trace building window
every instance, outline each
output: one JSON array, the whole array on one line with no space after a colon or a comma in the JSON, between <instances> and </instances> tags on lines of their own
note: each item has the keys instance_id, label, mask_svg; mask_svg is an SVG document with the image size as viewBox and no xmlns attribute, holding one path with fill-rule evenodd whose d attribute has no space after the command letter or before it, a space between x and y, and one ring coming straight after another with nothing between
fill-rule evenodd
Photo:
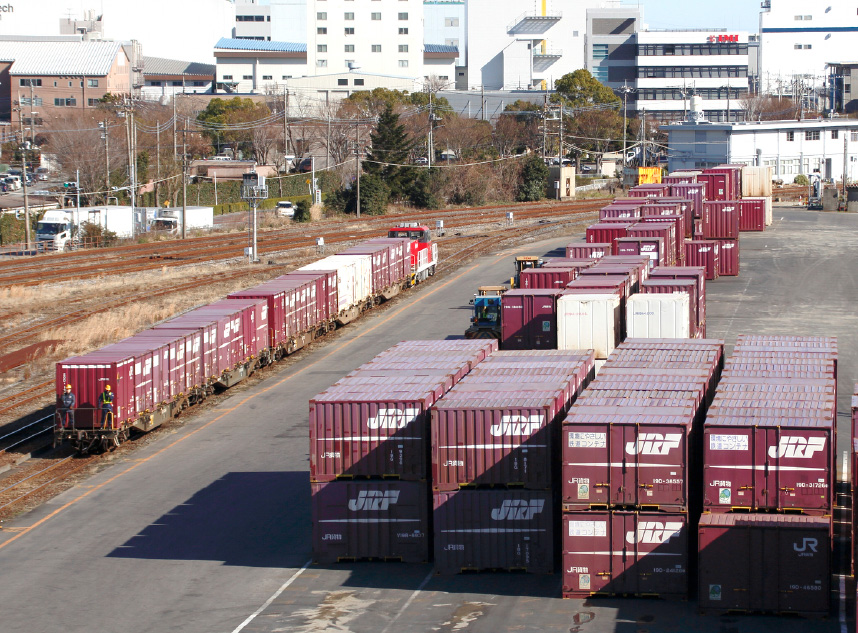
<instances>
[{"instance_id":1,"label":"building window","mask_svg":"<svg viewBox=\"0 0 858 633\"><path fill-rule=\"evenodd\" d=\"M54 98L54 106L61 107L76 107L76 100L73 96L69 98Z\"/></svg>"},{"instance_id":2,"label":"building window","mask_svg":"<svg viewBox=\"0 0 858 633\"><path fill-rule=\"evenodd\" d=\"M25 106L30 106L30 105L38 107L43 105L43 101L41 97L34 96L31 103L30 97L21 97L20 101L20 105Z\"/></svg>"},{"instance_id":3,"label":"building window","mask_svg":"<svg viewBox=\"0 0 858 633\"><path fill-rule=\"evenodd\" d=\"M832 130L831 133L831 139L833 140L837 140L839 137L839 131L837 130Z\"/></svg>"},{"instance_id":4,"label":"building window","mask_svg":"<svg viewBox=\"0 0 858 633\"><path fill-rule=\"evenodd\" d=\"M445 21L444 26L447 27L458 27L459 25L459 18L457 17L448 17L450 18L445 18Z\"/></svg>"},{"instance_id":5,"label":"building window","mask_svg":"<svg viewBox=\"0 0 858 633\"><path fill-rule=\"evenodd\" d=\"M375 12L371 13L371 20L376 21L380 21L381 19L381 13L379 12Z\"/></svg>"},{"instance_id":6,"label":"building window","mask_svg":"<svg viewBox=\"0 0 858 633\"><path fill-rule=\"evenodd\" d=\"M608 67L603 68L597 67L592 70L592 76L596 79L601 82L606 82L608 79Z\"/></svg>"},{"instance_id":7,"label":"building window","mask_svg":"<svg viewBox=\"0 0 858 633\"><path fill-rule=\"evenodd\" d=\"M355 45L351 44L346 44L344 47L344 52L349 53L354 52L355 50Z\"/></svg>"},{"instance_id":8,"label":"building window","mask_svg":"<svg viewBox=\"0 0 858 633\"><path fill-rule=\"evenodd\" d=\"M408 13L406 12L401 12L399 13L398 14L398 20L403 21L408 20Z\"/></svg>"},{"instance_id":9,"label":"building window","mask_svg":"<svg viewBox=\"0 0 858 633\"><path fill-rule=\"evenodd\" d=\"M201 87L206 85L206 82L202 81L193 81L192 84L195 87Z\"/></svg>"},{"instance_id":10,"label":"building window","mask_svg":"<svg viewBox=\"0 0 858 633\"><path fill-rule=\"evenodd\" d=\"M223 81L229 81L233 80L233 75L223 75L222 78ZM160 86L160 81L159 84Z\"/></svg>"},{"instance_id":11,"label":"building window","mask_svg":"<svg viewBox=\"0 0 858 633\"><path fill-rule=\"evenodd\" d=\"M243 75L243 80L253 80L253 75Z\"/></svg>"},{"instance_id":12,"label":"building window","mask_svg":"<svg viewBox=\"0 0 858 633\"><path fill-rule=\"evenodd\" d=\"M327 27L320 27L318 28L317 29L317 34L320 35L326 35L327 33Z\"/></svg>"},{"instance_id":13,"label":"building window","mask_svg":"<svg viewBox=\"0 0 858 633\"><path fill-rule=\"evenodd\" d=\"M173 86L179 86L179 87L183 86L183 82L181 81L172 81L171 84Z\"/></svg>"},{"instance_id":14,"label":"building window","mask_svg":"<svg viewBox=\"0 0 858 633\"><path fill-rule=\"evenodd\" d=\"M788 142L792 142L795 140L795 136L794 132L790 131L786 133L786 139Z\"/></svg>"},{"instance_id":15,"label":"building window","mask_svg":"<svg viewBox=\"0 0 858 633\"><path fill-rule=\"evenodd\" d=\"M282 77L282 81L283 80L291 79L293 77L290 75L283 75Z\"/></svg>"},{"instance_id":16,"label":"building window","mask_svg":"<svg viewBox=\"0 0 858 633\"><path fill-rule=\"evenodd\" d=\"M263 75L262 77L263 81L271 81L273 80L273 76L271 75Z\"/></svg>"},{"instance_id":17,"label":"building window","mask_svg":"<svg viewBox=\"0 0 858 633\"><path fill-rule=\"evenodd\" d=\"M813 19L813 16L811 15L804 15L804 21L809 21Z\"/></svg>"},{"instance_id":18,"label":"building window","mask_svg":"<svg viewBox=\"0 0 858 633\"><path fill-rule=\"evenodd\" d=\"M327 60L322 59L318 59L317 61L316 59L316 66L319 67L327 67Z\"/></svg>"},{"instance_id":19,"label":"building window","mask_svg":"<svg viewBox=\"0 0 858 633\"><path fill-rule=\"evenodd\" d=\"M602 60L607 58L609 53L609 44L593 44L593 51L592 55L594 60Z\"/></svg>"},{"instance_id":20,"label":"building window","mask_svg":"<svg viewBox=\"0 0 858 633\"><path fill-rule=\"evenodd\" d=\"M68 82L68 87L72 87L73 86L73 82L71 81Z\"/></svg>"},{"instance_id":21,"label":"building window","mask_svg":"<svg viewBox=\"0 0 858 633\"><path fill-rule=\"evenodd\" d=\"M409 63L408 64L408 60L399 60L398 63L399 67L408 67Z\"/></svg>"},{"instance_id":22,"label":"building window","mask_svg":"<svg viewBox=\"0 0 858 633\"><path fill-rule=\"evenodd\" d=\"M446 76L443 75L439 76L439 79L443 81L447 81L449 80L449 76Z\"/></svg>"},{"instance_id":23,"label":"building window","mask_svg":"<svg viewBox=\"0 0 858 633\"><path fill-rule=\"evenodd\" d=\"M795 50L800 50L804 47L800 44L795 44L794 47Z\"/></svg>"},{"instance_id":24,"label":"building window","mask_svg":"<svg viewBox=\"0 0 858 633\"><path fill-rule=\"evenodd\" d=\"M844 92L847 93L851 93L851 84L844 84Z\"/></svg>"},{"instance_id":25,"label":"building window","mask_svg":"<svg viewBox=\"0 0 858 633\"><path fill-rule=\"evenodd\" d=\"M323 44L319 44L321 45L317 45L317 52L327 52L327 45Z\"/></svg>"},{"instance_id":26,"label":"building window","mask_svg":"<svg viewBox=\"0 0 858 633\"><path fill-rule=\"evenodd\" d=\"M339 86L344 86L348 85L348 79L342 78L340 79L338 79L337 82Z\"/></svg>"},{"instance_id":27,"label":"building window","mask_svg":"<svg viewBox=\"0 0 858 633\"><path fill-rule=\"evenodd\" d=\"M850 131L850 141L853 142L858 142L858 131L854 130Z\"/></svg>"},{"instance_id":28,"label":"building window","mask_svg":"<svg viewBox=\"0 0 858 633\"><path fill-rule=\"evenodd\" d=\"M355 31L354 27L345 27L344 31L345 35L354 35Z\"/></svg>"},{"instance_id":29,"label":"building window","mask_svg":"<svg viewBox=\"0 0 858 633\"><path fill-rule=\"evenodd\" d=\"M575 30L577 31L573 31L573 37L579 37L579 31Z\"/></svg>"},{"instance_id":30,"label":"building window","mask_svg":"<svg viewBox=\"0 0 858 633\"><path fill-rule=\"evenodd\" d=\"M99 85L99 80L97 79L87 79L87 87L92 88L97 88Z\"/></svg>"},{"instance_id":31,"label":"building window","mask_svg":"<svg viewBox=\"0 0 858 633\"><path fill-rule=\"evenodd\" d=\"M364 79L360 78L357 78L353 80L353 84L356 86L363 86L364 84Z\"/></svg>"},{"instance_id":32,"label":"building window","mask_svg":"<svg viewBox=\"0 0 858 633\"><path fill-rule=\"evenodd\" d=\"M398 33L401 35L408 35L408 28L406 27L401 27L398 29Z\"/></svg>"},{"instance_id":33,"label":"building window","mask_svg":"<svg viewBox=\"0 0 858 633\"><path fill-rule=\"evenodd\" d=\"M812 49L812 45L810 44L805 44L804 47L805 50L809 50Z\"/></svg>"},{"instance_id":34,"label":"building window","mask_svg":"<svg viewBox=\"0 0 858 633\"><path fill-rule=\"evenodd\" d=\"M99 106L100 102L100 99L94 98L88 98L87 103L88 107L95 107Z\"/></svg>"},{"instance_id":35,"label":"building window","mask_svg":"<svg viewBox=\"0 0 858 633\"><path fill-rule=\"evenodd\" d=\"M398 48L398 52L403 53L407 53L409 48L407 44L405 45L399 45Z\"/></svg>"},{"instance_id":36,"label":"building window","mask_svg":"<svg viewBox=\"0 0 858 633\"><path fill-rule=\"evenodd\" d=\"M151 86L162 86L162 82L160 81L150 81L149 84Z\"/></svg>"},{"instance_id":37,"label":"building window","mask_svg":"<svg viewBox=\"0 0 858 633\"><path fill-rule=\"evenodd\" d=\"M352 12L345 12L344 15L344 20L349 21L353 21L354 19L354 13Z\"/></svg>"},{"instance_id":38,"label":"building window","mask_svg":"<svg viewBox=\"0 0 858 633\"><path fill-rule=\"evenodd\" d=\"M814 131L805 131L805 141L811 141L820 140L820 133L819 129Z\"/></svg>"},{"instance_id":39,"label":"building window","mask_svg":"<svg viewBox=\"0 0 858 633\"><path fill-rule=\"evenodd\" d=\"M372 45L372 52L375 53L380 53L382 48L381 45Z\"/></svg>"},{"instance_id":40,"label":"building window","mask_svg":"<svg viewBox=\"0 0 858 633\"><path fill-rule=\"evenodd\" d=\"M317 12L317 20L322 21L327 20L327 13L325 12Z\"/></svg>"},{"instance_id":41,"label":"building window","mask_svg":"<svg viewBox=\"0 0 858 633\"><path fill-rule=\"evenodd\" d=\"M676 54L676 49L675 45L671 44L665 44L663 50L663 54L668 56L672 56Z\"/></svg>"},{"instance_id":42,"label":"building window","mask_svg":"<svg viewBox=\"0 0 858 633\"><path fill-rule=\"evenodd\" d=\"M457 48L458 48L459 44L459 42L458 38L449 38L445 39L445 45L449 46L453 46Z\"/></svg>"}]
</instances>

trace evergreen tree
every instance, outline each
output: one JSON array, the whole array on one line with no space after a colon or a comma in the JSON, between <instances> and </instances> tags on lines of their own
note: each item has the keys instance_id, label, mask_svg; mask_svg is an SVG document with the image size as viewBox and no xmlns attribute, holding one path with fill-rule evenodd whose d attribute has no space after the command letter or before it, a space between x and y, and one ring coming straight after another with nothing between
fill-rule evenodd
<instances>
[{"instance_id":1,"label":"evergreen tree","mask_svg":"<svg viewBox=\"0 0 858 633\"><path fill-rule=\"evenodd\" d=\"M531 155L524 161L524 165L521 176L521 180L517 196L517 201L524 202L538 201L544 198L549 174L549 169L544 163L543 159L535 155Z\"/></svg>"},{"instance_id":2,"label":"evergreen tree","mask_svg":"<svg viewBox=\"0 0 858 633\"><path fill-rule=\"evenodd\" d=\"M390 197L394 200L399 200L406 196L410 183L414 176L412 168L401 166L407 164L414 145L404 127L399 121L399 115L395 113L392 106L388 104L381 114L375 130L371 135L372 148L367 154L366 160L362 166L365 173L380 177L390 190Z\"/></svg>"}]
</instances>

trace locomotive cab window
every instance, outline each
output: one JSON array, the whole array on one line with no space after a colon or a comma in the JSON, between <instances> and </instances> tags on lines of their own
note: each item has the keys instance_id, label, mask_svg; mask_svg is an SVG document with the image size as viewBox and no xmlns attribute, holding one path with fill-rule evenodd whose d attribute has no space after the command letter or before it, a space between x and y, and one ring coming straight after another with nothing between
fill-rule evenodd
<instances>
[{"instance_id":1,"label":"locomotive cab window","mask_svg":"<svg viewBox=\"0 0 858 633\"><path fill-rule=\"evenodd\" d=\"M428 231L417 229L394 229L389 231L388 237L393 238L406 238L420 241L422 243L426 243L430 241L430 237Z\"/></svg>"}]
</instances>

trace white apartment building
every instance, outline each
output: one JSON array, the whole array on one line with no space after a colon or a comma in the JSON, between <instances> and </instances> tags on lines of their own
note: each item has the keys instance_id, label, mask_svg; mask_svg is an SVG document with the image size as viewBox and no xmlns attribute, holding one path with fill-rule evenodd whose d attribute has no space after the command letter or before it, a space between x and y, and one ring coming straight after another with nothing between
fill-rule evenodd
<instances>
[{"instance_id":1,"label":"white apartment building","mask_svg":"<svg viewBox=\"0 0 858 633\"><path fill-rule=\"evenodd\" d=\"M614 0L467 0L466 7L467 35L465 49L468 88L499 90L538 89L553 88L554 81L564 75L586 66L584 57L587 9L619 5Z\"/></svg>"},{"instance_id":2,"label":"white apartment building","mask_svg":"<svg viewBox=\"0 0 858 633\"><path fill-rule=\"evenodd\" d=\"M466 19L466 0L423 0L424 42L457 47L459 54L455 61L455 66L465 66L465 52L467 40Z\"/></svg>"},{"instance_id":3,"label":"white apartment building","mask_svg":"<svg viewBox=\"0 0 858 633\"><path fill-rule=\"evenodd\" d=\"M706 31L642 31L637 34L637 68L636 91L637 107L658 120L681 120L685 118L691 96L700 97L705 120L713 121L734 121L743 119L743 110L740 99L748 95L749 54L748 49L748 32Z\"/></svg>"},{"instance_id":4,"label":"white apartment building","mask_svg":"<svg viewBox=\"0 0 858 633\"><path fill-rule=\"evenodd\" d=\"M842 119L759 122L745 122L732 124L686 123L662 126L668 133L669 171L710 167L725 163L740 163L757 166L772 166L776 178L792 183L796 175L817 172L825 179L842 180L845 165L847 181L853 181L858 175L858 121Z\"/></svg>"},{"instance_id":5,"label":"white apartment building","mask_svg":"<svg viewBox=\"0 0 858 633\"><path fill-rule=\"evenodd\" d=\"M824 84L826 63L852 60L858 28L858 5L840 0L817 5L805 0L763 0L760 21L761 55L760 60L760 79L762 92L773 94L792 95L801 81L808 87L817 87Z\"/></svg>"},{"instance_id":6,"label":"white apartment building","mask_svg":"<svg viewBox=\"0 0 858 633\"><path fill-rule=\"evenodd\" d=\"M261 4L256 0L239 0L236 4L235 26L232 32L232 37L236 39L245 39L261 41L272 41L271 5L267 4Z\"/></svg>"},{"instance_id":7,"label":"white apartment building","mask_svg":"<svg viewBox=\"0 0 858 633\"><path fill-rule=\"evenodd\" d=\"M308 74L307 51L307 44L269 41L243 40L231 38L221 38L215 46L214 54L217 62L216 79L215 87L217 91L226 91L232 93L262 93L268 91L280 92L285 81L293 77L300 77Z\"/></svg>"}]
</instances>

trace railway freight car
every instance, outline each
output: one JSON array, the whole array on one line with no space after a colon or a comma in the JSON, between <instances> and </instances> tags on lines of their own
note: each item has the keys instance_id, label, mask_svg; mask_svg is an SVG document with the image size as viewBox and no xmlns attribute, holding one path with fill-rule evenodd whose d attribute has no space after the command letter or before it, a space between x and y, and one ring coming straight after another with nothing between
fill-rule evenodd
<instances>
[{"instance_id":1,"label":"railway freight car","mask_svg":"<svg viewBox=\"0 0 858 633\"><path fill-rule=\"evenodd\" d=\"M66 359L56 364L56 393L58 402L66 386L70 384L78 402L73 415L55 417L54 444L69 441L80 452L111 449L127 439L133 430L147 432L219 390L227 389L259 369L300 349L318 337L359 317L364 312L434 274L438 261L437 248L426 226L402 225L390 229L386 237L372 239L283 276L190 311L119 342L84 355ZM107 407L103 401L109 384L112 402Z\"/></svg>"}]
</instances>

